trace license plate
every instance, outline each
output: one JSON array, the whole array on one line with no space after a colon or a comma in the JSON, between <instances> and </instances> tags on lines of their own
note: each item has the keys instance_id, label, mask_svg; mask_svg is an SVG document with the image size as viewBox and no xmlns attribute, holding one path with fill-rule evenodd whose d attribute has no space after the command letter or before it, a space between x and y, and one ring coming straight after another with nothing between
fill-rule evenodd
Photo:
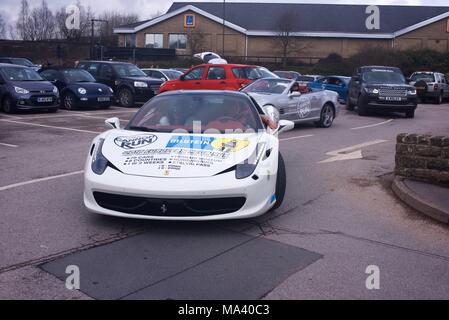
<instances>
[{"instance_id":1,"label":"license plate","mask_svg":"<svg viewBox=\"0 0 449 320\"><path fill-rule=\"evenodd\" d=\"M52 102L53 102L53 98L51 97L39 97L41 98L37 98L37 102L41 103Z\"/></svg>"},{"instance_id":2,"label":"license plate","mask_svg":"<svg viewBox=\"0 0 449 320\"><path fill-rule=\"evenodd\" d=\"M384 99L387 101L402 101L403 98L399 97L385 97Z\"/></svg>"},{"instance_id":3,"label":"license plate","mask_svg":"<svg viewBox=\"0 0 449 320\"><path fill-rule=\"evenodd\" d=\"M110 101L110 97L98 97L98 102L107 102L105 101L109 102Z\"/></svg>"}]
</instances>

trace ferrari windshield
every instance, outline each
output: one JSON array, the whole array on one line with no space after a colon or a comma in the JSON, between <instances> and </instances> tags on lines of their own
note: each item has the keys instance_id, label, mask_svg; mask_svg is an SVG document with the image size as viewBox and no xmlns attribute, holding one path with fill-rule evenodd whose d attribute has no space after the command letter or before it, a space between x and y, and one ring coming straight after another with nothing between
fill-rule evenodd
<instances>
[{"instance_id":1,"label":"ferrari windshield","mask_svg":"<svg viewBox=\"0 0 449 320\"><path fill-rule=\"evenodd\" d=\"M42 81L44 80L37 72L30 68L20 67L3 67L2 70L5 76L5 78L11 81Z\"/></svg>"},{"instance_id":2,"label":"ferrari windshield","mask_svg":"<svg viewBox=\"0 0 449 320\"><path fill-rule=\"evenodd\" d=\"M256 108L248 97L243 95L208 93L189 93L185 94L164 95L155 97L143 107L139 111L127 126L128 130L155 132L163 132L184 131L191 133L213 132L222 133L243 133L252 131L256 132L264 128Z\"/></svg>"},{"instance_id":3,"label":"ferrari windshield","mask_svg":"<svg viewBox=\"0 0 449 320\"><path fill-rule=\"evenodd\" d=\"M292 81L288 80L276 79L262 79L257 81L242 89L243 92L252 93L278 94L282 94L284 92L292 85Z\"/></svg>"}]
</instances>

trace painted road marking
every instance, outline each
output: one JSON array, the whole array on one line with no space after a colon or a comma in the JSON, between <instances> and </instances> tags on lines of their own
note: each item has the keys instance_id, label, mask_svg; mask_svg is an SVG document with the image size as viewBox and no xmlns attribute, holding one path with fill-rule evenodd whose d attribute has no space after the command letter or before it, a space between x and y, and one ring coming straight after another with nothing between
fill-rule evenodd
<instances>
[{"instance_id":1,"label":"painted road marking","mask_svg":"<svg viewBox=\"0 0 449 320\"><path fill-rule=\"evenodd\" d=\"M75 171L77 172L73 172L54 176L47 177L45 178L35 179L23 182L0 187L0 191L3 191L23 186L38 183L56 179L72 176L77 175L84 173L84 171Z\"/></svg>"},{"instance_id":2,"label":"painted road marking","mask_svg":"<svg viewBox=\"0 0 449 320\"><path fill-rule=\"evenodd\" d=\"M9 147L16 148L19 146L5 143L0 143L0 145L6 146Z\"/></svg>"},{"instance_id":3,"label":"painted road marking","mask_svg":"<svg viewBox=\"0 0 449 320\"><path fill-rule=\"evenodd\" d=\"M79 132L95 134L99 134L103 132L99 132L86 130L71 128L61 127L46 125L30 123L20 121L16 121L10 120L0 119L0 121L11 123L21 124L25 125L41 127L48 128L64 130Z\"/></svg>"},{"instance_id":4,"label":"painted road marking","mask_svg":"<svg viewBox=\"0 0 449 320\"><path fill-rule=\"evenodd\" d=\"M349 160L362 159L363 157L361 149L365 147L378 144L387 142L389 140L375 140L367 142L338 150L337 150L326 153L326 155L333 156L330 158L317 163L327 163L339 161Z\"/></svg>"},{"instance_id":5,"label":"painted road marking","mask_svg":"<svg viewBox=\"0 0 449 320\"><path fill-rule=\"evenodd\" d=\"M302 135L304 136L299 136L287 138L281 139L278 141L287 141L292 140L306 138L315 136L313 135Z\"/></svg>"},{"instance_id":6,"label":"painted road marking","mask_svg":"<svg viewBox=\"0 0 449 320\"><path fill-rule=\"evenodd\" d=\"M383 122L370 125L353 128L350 129L352 130L358 130L368 128L374 127L386 124L391 122L395 119L390 119L388 120Z\"/></svg>"}]
</instances>

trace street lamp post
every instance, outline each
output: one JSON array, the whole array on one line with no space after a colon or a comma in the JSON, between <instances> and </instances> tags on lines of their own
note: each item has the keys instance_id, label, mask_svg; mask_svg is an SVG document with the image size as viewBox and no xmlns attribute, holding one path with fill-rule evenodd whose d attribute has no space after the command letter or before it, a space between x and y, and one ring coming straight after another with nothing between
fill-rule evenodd
<instances>
[{"instance_id":1,"label":"street lamp post","mask_svg":"<svg viewBox=\"0 0 449 320\"><path fill-rule=\"evenodd\" d=\"M94 34L95 22L107 23L106 24L106 29L108 30L109 21L108 20L96 19L91 19L91 51L91 59L93 59L94 53Z\"/></svg>"}]
</instances>

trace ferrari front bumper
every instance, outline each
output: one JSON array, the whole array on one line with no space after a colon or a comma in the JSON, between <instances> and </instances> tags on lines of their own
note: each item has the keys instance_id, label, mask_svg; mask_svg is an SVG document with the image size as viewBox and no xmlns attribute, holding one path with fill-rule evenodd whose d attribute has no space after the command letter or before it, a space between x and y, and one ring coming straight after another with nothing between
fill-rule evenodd
<instances>
[{"instance_id":1,"label":"ferrari front bumper","mask_svg":"<svg viewBox=\"0 0 449 320\"><path fill-rule=\"evenodd\" d=\"M275 204L276 173L259 167L251 177L239 180L235 178L235 172L230 172L211 177L201 178L158 178L128 175L109 167L102 175L95 175L87 164L85 173L84 204L90 212L106 215L129 218L159 220L178 220L195 221L236 219L256 217L265 213ZM232 207L231 202L235 203L236 199L244 199L243 204L236 207L236 211L223 210L218 214L220 208L228 202L228 208ZM183 204L189 207L192 202L198 203L196 209L179 214ZM216 201L216 210L208 210L211 206L215 207L214 201ZM208 203L208 209L200 201ZM111 203L106 202L111 198ZM204 210L195 210L199 208Z\"/></svg>"}]
</instances>

